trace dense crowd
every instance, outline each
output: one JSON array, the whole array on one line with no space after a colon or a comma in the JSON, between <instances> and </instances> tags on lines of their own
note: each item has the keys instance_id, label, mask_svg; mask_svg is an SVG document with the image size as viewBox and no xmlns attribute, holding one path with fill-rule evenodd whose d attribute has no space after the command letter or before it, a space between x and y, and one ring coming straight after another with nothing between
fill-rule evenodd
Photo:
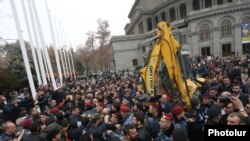
<instances>
[{"instance_id":1,"label":"dense crowd","mask_svg":"<svg viewBox=\"0 0 250 141\"><path fill-rule=\"evenodd\" d=\"M68 141L202 141L202 133L205 125L250 125L250 99L249 94L250 90L249 59L234 58L229 60L224 60L219 58L215 58L210 60L203 59L198 62L192 64L192 73L193 77L204 77L205 81L200 88L201 94L194 96L191 100L191 109L187 110L181 105L175 104L168 93L161 84L156 89L156 96L151 97L142 90L142 81L137 73L132 74L126 71L119 73L105 73L101 76L82 78L65 82L63 86L54 91L51 86L38 86L36 90L37 94L36 100L33 100L29 88L24 88L18 91L13 90L5 92L0 95L0 120L1 126L0 137L0 141Z\"/></svg>"}]
</instances>

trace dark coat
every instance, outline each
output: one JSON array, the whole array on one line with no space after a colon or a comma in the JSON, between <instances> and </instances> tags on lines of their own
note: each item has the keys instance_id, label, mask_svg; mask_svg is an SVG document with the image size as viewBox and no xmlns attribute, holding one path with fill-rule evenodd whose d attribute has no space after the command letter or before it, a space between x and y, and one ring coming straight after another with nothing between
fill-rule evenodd
<instances>
[{"instance_id":1,"label":"dark coat","mask_svg":"<svg viewBox=\"0 0 250 141\"><path fill-rule=\"evenodd\" d=\"M14 124L19 115L19 106L16 106L10 103L9 103L5 105L4 108L4 121L8 121L9 120L14 122Z\"/></svg>"},{"instance_id":2,"label":"dark coat","mask_svg":"<svg viewBox=\"0 0 250 141\"><path fill-rule=\"evenodd\" d=\"M149 133L146 129L145 127L140 127L142 128L137 128L137 132L139 141L151 141L151 137Z\"/></svg>"},{"instance_id":3,"label":"dark coat","mask_svg":"<svg viewBox=\"0 0 250 141\"><path fill-rule=\"evenodd\" d=\"M29 135L24 136L22 140L25 141L39 141L40 137L40 133L38 132L33 132Z\"/></svg>"}]
</instances>

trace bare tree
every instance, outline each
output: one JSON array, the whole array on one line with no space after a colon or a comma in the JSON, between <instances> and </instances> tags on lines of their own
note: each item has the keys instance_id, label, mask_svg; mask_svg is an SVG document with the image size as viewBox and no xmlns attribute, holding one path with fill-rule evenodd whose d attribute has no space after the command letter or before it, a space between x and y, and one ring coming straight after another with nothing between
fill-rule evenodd
<instances>
[{"instance_id":1,"label":"bare tree","mask_svg":"<svg viewBox=\"0 0 250 141\"><path fill-rule=\"evenodd\" d=\"M109 63L110 57L109 48L110 34L109 25L108 21L99 19L97 20L98 26L96 36L99 42L98 54L98 66L99 66L98 70L102 70L103 71L108 69L109 67Z\"/></svg>"},{"instance_id":2,"label":"bare tree","mask_svg":"<svg viewBox=\"0 0 250 141\"><path fill-rule=\"evenodd\" d=\"M85 46L83 52L83 60L85 61L86 65L87 73L89 73L90 68L91 70L95 70L96 69L95 67L96 65L94 61L95 59L95 41L96 41L95 37L95 33L94 32L90 32L90 30L87 34L88 37L86 43L85 41Z\"/></svg>"}]
</instances>

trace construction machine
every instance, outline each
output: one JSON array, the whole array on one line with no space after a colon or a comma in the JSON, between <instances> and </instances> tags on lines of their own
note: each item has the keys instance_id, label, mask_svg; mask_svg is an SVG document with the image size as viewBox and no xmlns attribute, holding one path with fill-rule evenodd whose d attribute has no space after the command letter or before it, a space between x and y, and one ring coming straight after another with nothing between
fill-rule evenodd
<instances>
[{"instance_id":1,"label":"construction machine","mask_svg":"<svg viewBox=\"0 0 250 141\"><path fill-rule=\"evenodd\" d=\"M185 63L189 57L183 57L190 53L182 51L179 43L174 37L172 33L172 27L165 22L160 22L157 26L156 39L155 37L153 45L150 49L148 53L147 59L144 66L140 71L140 75L144 83L144 88L145 92L150 94L152 97L156 97L156 88L159 84L159 83L163 84L164 88L167 92L172 102L177 103L184 106L185 109L190 109L191 105L190 104L190 100L193 96L194 93L197 89L197 84L189 77L188 73L189 73L188 69L189 65L185 65L188 63Z\"/></svg>"}]
</instances>

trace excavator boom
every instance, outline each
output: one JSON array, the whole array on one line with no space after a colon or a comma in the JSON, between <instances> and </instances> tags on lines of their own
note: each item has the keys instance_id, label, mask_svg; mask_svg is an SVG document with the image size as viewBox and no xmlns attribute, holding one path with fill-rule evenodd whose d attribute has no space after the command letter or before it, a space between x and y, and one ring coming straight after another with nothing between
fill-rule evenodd
<instances>
[{"instance_id":1,"label":"excavator boom","mask_svg":"<svg viewBox=\"0 0 250 141\"><path fill-rule=\"evenodd\" d=\"M144 82L145 91L151 95L151 96L155 96L155 87L158 82L158 77L161 79L166 87L169 88L168 91L173 101L178 101L182 103L186 108L190 108L190 99L193 93L197 88L196 84L189 79L184 79L183 74L183 68L181 64L182 59L180 59L180 45L173 36L171 32L171 27L165 22L160 22L157 27L157 37L154 45L149 52L147 61L144 67L140 70L140 74ZM160 66L166 71L159 73L158 68L161 63L164 64ZM163 81L167 79L169 81Z\"/></svg>"}]
</instances>

